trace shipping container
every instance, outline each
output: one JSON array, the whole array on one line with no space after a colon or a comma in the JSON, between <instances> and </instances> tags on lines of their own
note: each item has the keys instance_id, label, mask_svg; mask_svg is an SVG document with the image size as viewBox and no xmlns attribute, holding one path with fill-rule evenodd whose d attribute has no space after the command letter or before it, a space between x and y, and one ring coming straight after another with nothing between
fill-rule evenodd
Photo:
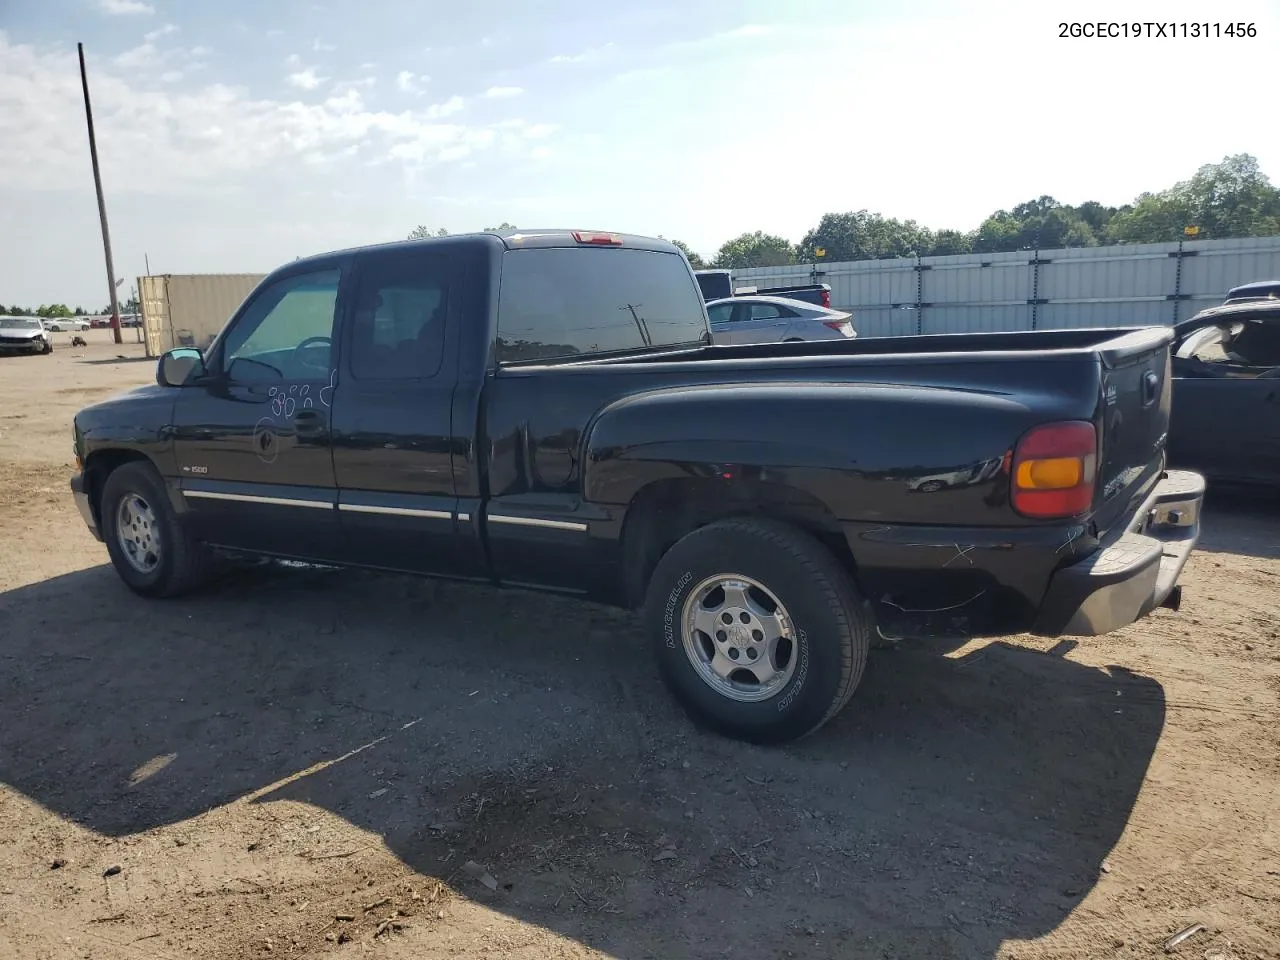
<instances>
[{"instance_id":1,"label":"shipping container","mask_svg":"<svg viewBox=\"0 0 1280 960\"><path fill-rule=\"evenodd\" d=\"M184 346L206 348L247 297L264 278L266 274L205 274L183 275L168 274L138 277L138 286L147 356L156 358L173 347Z\"/></svg>"}]
</instances>

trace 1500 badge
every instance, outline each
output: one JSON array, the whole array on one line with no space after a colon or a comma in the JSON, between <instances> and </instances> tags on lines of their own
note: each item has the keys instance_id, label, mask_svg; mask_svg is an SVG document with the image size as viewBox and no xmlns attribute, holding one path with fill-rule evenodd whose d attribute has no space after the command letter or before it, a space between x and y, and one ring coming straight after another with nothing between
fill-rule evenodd
<instances>
[{"instance_id":1,"label":"1500 badge","mask_svg":"<svg viewBox=\"0 0 1280 960\"><path fill-rule=\"evenodd\" d=\"M185 472L204 475L208 473L208 468L204 466L188 466L184 465L181 469Z\"/></svg>"}]
</instances>

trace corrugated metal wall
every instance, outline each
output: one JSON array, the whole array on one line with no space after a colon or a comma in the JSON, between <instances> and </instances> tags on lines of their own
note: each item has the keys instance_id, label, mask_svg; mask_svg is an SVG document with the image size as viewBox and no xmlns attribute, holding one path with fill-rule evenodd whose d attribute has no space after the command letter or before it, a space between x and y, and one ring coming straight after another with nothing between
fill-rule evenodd
<instances>
[{"instance_id":1,"label":"corrugated metal wall","mask_svg":"<svg viewBox=\"0 0 1280 960\"><path fill-rule=\"evenodd\" d=\"M955 256L819 264L819 280L832 286L832 306L853 311L859 336L872 336L1159 324L1172 323L1222 300L1228 288L1255 280L1280 279L1280 237L1186 241L1180 251L1177 243L1063 249ZM733 270L735 286L811 283L811 264Z\"/></svg>"},{"instance_id":2,"label":"corrugated metal wall","mask_svg":"<svg viewBox=\"0 0 1280 960\"><path fill-rule=\"evenodd\" d=\"M138 277L138 281L148 356L157 356L176 346L188 345L203 348L208 345L265 275L251 274L166 275Z\"/></svg>"}]
</instances>

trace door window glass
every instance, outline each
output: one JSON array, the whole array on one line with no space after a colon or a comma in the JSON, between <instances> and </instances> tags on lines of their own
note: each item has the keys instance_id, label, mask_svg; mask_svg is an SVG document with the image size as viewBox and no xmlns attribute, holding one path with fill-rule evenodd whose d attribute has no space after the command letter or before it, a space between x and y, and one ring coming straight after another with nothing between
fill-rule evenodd
<instances>
[{"instance_id":1,"label":"door window glass","mask_svg":"<svg viewBox=\"0 0 1280 960\"><path fill-rule=\"evenodd\" d=\"M337 268L286 278L270 286L257 295L228 334L223 347L224 369L234 383L327 378L331 369L332 339L340 272Z\"/></svg>"},{"instance_id":2,"label":"door window glass","mask_svg":"<svg viewBox=\"0 0 1280 960\"><path fill-rule=\"evenodd\" d=\"M721 304L708 308L708 312L709 322L713 324L726 323L730 320L733 307L733 304Z\"/></svg>"},{"instance_id":3,"label":"door window glass","mask_svg":"<svg viewBox=\"0 0 1280 960\"><path fill-rule=\"evenodd\" d=\"M428 379L439 371L443 351L447 277L447 261L440 257L402 254L360 264L360 279L353 314L351 373L357 380Z\"/></svg>"}]
</instances>

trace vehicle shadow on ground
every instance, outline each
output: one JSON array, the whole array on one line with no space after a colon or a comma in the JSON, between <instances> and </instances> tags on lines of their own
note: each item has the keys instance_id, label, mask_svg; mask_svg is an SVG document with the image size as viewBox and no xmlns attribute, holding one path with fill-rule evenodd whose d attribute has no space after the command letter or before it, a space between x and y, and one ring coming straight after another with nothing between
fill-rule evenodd
<instances>
[{"instance_id":1,"label":"vehicle shadow on ground","mask_svg":"<svg viewBox=\"0 0 1280 960\"><path fill-rule=\"evenodd\" d=\"M1206 498L1201 539L1197 549L1209 552L1236 554L1266 559L1280 559L1280 493L1252 488L1234 488L1224 485L1211 485Z\"/></svg>"},{"instance_id":2,"label":"vehicle shadow on ground","mask_svg":"<svg viewBox=\"0 0 1280 960\"><path fill-rule=\"evenodd\" d=\"M124 356L117 356L108 358L96 359L78 359L77 362L84 364L97 366L100 365L114 365L125 364L146 363L157 364L156 358L145 356L130 357Z\"/></svg>"},{"instance_id":3,"label":"vehicle shadow on ground","mask_svg":"<svg viewBox=\"0 0 1280 960\"><path fill-rule=\"evenodd\" d=\"M286 799L314 804L378 835L413 871L448 881L491 907L622 958L686 956L993 956L1004 941L1040 937L1054 929L1100 879L1100 866L1125 828L1165 720L1164 692L1156 681L1116 668L1104 671L1000 642L954 659L928 649L875 650L865 680L846 712L816 736L783 749L759 749L695 732L666 696L629 615L569 600L349 572L261 568L184 601L149 602L131 596L105 566L0 594L0 780L64 817L116 837L186 820L257 790L257 804ZM468 858L486 866L499 883L493 892L458 871ZM326 867L348 869L339 849ZM336 761L316 771L279 783L324 761Z\"/></svg>"}]
</instances>

